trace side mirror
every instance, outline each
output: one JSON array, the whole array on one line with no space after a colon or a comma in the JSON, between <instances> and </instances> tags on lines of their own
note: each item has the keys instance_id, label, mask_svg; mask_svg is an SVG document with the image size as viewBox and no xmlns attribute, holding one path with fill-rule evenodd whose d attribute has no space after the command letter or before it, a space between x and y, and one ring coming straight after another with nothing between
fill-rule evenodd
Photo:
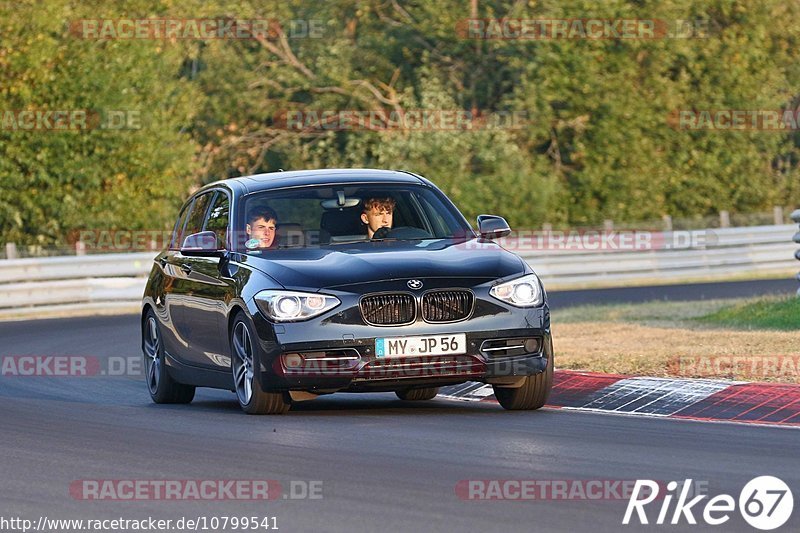
<instances>
[{"instance_id":1,"label":"side mirror","mask_svg":"<svg viewBox=\"0 0 800 533\"><path fill-rule=\"evenodd\" d=\"M180 250L181 254L186 256L201 257L222 257L225 253L225 249L219 247L219 240L215 232L211 231L205 231L189 235L185 238L182 246Z\"/></svg>"},{"instance_id":2,"label":"side mirror","mask_svg":"<svg viewBox=\"0 0 800 533\"><path fill-rule=\"evenodd\" d=\"M502 217L491 215L479 215L477 218L478 226L478 230L481 237L491 239L505 237L511 233L511 229L506 220Z\"/></svg>"}]
</instances>

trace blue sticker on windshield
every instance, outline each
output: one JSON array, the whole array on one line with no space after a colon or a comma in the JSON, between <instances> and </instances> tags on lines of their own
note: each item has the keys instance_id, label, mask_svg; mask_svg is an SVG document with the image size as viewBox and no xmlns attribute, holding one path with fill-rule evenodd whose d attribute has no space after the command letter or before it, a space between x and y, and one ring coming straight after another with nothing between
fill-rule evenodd
<instances>
[{"instance_id":1,"label":"blue sticker on windshield","mask_svg":"<svg viewBox=\"0 0 800 533\"><path fill-rule=\"evenodd\" d=\"M255 249L259 247L260 243L259 239L253 238L254 239L250 239L245 242L245 247L251 250Z\"/></svg>"}]
</instances>

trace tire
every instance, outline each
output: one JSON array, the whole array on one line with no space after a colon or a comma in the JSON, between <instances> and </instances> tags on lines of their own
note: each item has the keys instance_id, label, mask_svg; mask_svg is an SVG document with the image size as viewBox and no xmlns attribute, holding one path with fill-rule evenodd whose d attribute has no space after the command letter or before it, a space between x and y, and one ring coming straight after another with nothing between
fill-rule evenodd
<instances>
[{"instance_id":1,"label":"tire","mask_svg":"<svg viewBox=\"0 0 800 533\"><path fill-rule=\"evenodd\" d=\"M259 368L260 354L260 348L258 342L253 342L254 332L243 312L239 312L234 320L230 334L231 354L231 365L234 387L240 406L245 413L254 415L277 414L283 414L290 410L291 403L287 392L266 392L262 390L259 379L255 379L255 369Z\"/></svg>"},{"instance_id":2,"label":"tire","mask_svg":"<svg viewBox=\"0 0 800 533\"><path fill-rule=\"evenodd\" d=\"M439 387L429 387L427 388L405 389L397 391L395 393L399 399L409 401L417 401L432 400L439 392Z\"/></svg>"},{"instance_id":3,"label":"tire","mask_svg":"<svg viewBox=\"0 0 800 533\"><path fill-rule=\"evenodd\" d=\"M546 370L538 374L527 376L523 385L518 388L513 388L493 386L494 395L502 407L508 410L535 410L540 408L545 405L552 387L553 375L553 354L551 349L547 364Z\"/></svg>"},{"instance_id":4,"label":"tire","mask_svg":"<svg viewBox=\"0 0 800 533\"><path fill-rule=\"evenodd\" d=\"M165 362L165 354L159 322L153 310L149 308L142 323L142 347L144 359L145 378L152 401L157 404L188 404L193 400L195 393L195 387L176 382L168 373Z\"/></svg>"}]
</instances>

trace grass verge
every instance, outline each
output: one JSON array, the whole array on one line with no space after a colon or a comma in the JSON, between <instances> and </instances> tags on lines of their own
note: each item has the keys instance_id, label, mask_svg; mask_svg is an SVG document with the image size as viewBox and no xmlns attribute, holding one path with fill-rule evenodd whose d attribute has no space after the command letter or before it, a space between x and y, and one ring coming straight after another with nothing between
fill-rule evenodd
<instances>
[{"instance_id":1,"label":"grass verge","mask_svg":"<svg viewBox=\"0 0 800 533\"><path fill-rule=\"evenodd\" d=\"M723 300L688 302L650 302L642 304L583 306L554 311L552 315L552 327L556 352L556 366L560 368L632 375L686 377L800 383L800 325L796 322L800 313L797 300L783 297L767 297L757 299Z\"/></svg>"},{"instance_id":2,"label":"grass verge","mask_svg":"<svg viewBox=\"0 0 800 533\"><path fill-rule=\"evenodd\" d=\"M728 327L746 329L800 330L800 298L792 296L792 297L743 302L722 308L705 316L699 317L698 320L705 323Z\"/></svg>"}]
</instances>

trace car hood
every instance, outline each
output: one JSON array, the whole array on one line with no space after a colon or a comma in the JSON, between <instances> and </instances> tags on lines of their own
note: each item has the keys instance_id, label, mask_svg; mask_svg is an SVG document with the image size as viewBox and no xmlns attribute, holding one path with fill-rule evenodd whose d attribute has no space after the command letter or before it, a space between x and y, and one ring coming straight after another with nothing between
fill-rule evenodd
<instances>
[{"instance_id":1,"label":"car hood","mask_svg":"<svg viewBox=\"0 0 800 533\"><path fill-rule=\"evenodd\" d=\"M442 240L365 242L313 248L268 250L262 251L260 255L247 254L245 262L250 266L263 272L285 287L296 289L319 289L389 280L419 278L478 278L490 280L523 273L526 267L519 257L490 241L478 240L458 241Z\"/></svg>"}]
</instances>

